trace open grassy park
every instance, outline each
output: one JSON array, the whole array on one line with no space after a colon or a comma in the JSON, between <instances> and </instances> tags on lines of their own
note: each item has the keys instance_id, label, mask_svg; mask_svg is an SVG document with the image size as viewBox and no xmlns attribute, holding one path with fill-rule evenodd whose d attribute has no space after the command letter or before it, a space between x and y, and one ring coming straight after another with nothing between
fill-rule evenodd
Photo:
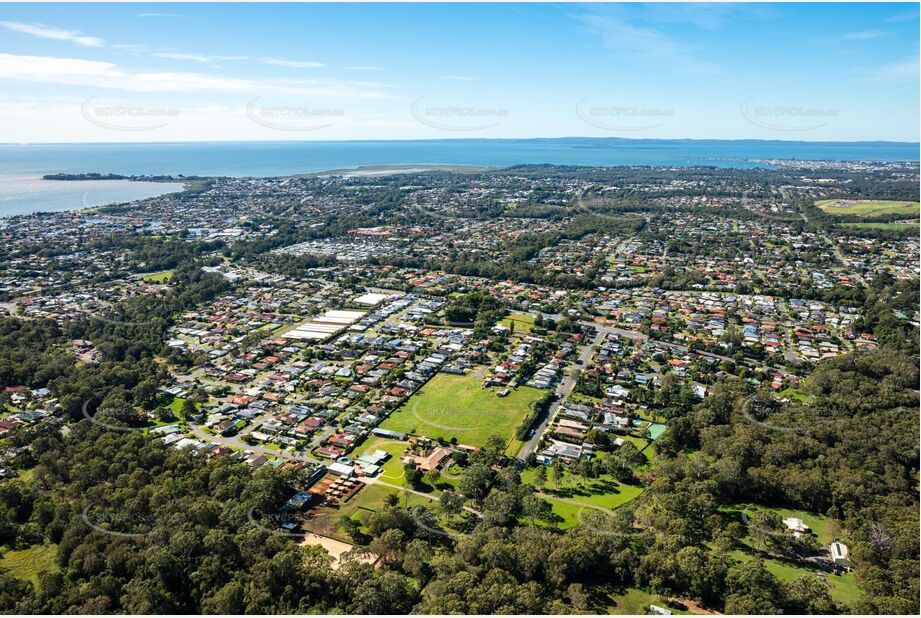
<instances>
[{"instance_id":1,"label":"open grassy park","mask_svg":"<svg viewBox=\"0 0 921 618\"><path fill-rule=\"evenodd\" d=\"M584 478L565 470L559 480L555 480L552 473L548 469L547 479L542 488L543 498L550 502L557 518L556 525L561 528L567 528L580 524L580 511L589 510L607 511L616 509L637 497L644 491L644 487L637 485L625 485L607 474L595 479ZM522 482L534 484L537 468L528 468L521 473Z\"/></svg>"},{"instance_id":2,"label":"open grassy park","mask_svg":"<svg viewBox=\"0 0 921 618\"><path fill-rule=\"evenodd\" d=\"M511 329L516 333L523 334L529 334L534 326L535 317L529 314L515 313L511 313L500 321L501 325Z\"/></svg>"},{"instance_id":3,"label":"open grassy park","mask_svg":"<svg viewBox=\"0 0 921 618\"><path fill-rule=\"evenodd\" d=\"M165 270L163 271L155 272L144 274L142 278L144 281L152 283L161 283L166 281L173 277L173 270Z\"/></svg>"},{"instance_id":4,"label":"open grassy park","mask_svg":"<svg viewBox=\"0 0 921 618\"><path fill-rule=\"evenodd\" d=\"M484 389L479 378L469 375L438 374L380 425L385 429L446 440L456 439L458 443L478 447L484 445L489 435L498 434L510 441L513 437L514 432L531 409L531 405L544 395L543 391L528 387L515 388L505 397L498 397L498 389Z\"/></svg>"},{"instance_id":5,"label":"open grassy park","mask_svg":"<svg viewBox=\"0 0 921 618\"><path fill-rule=\"evenodd\" d=\"M837 215L867 217L872 217L893 214L909 217L919 217L919 202L903 201L862 200L832 199L817 201L816 205L822 210L830 214Z\"/></svg>"},{"instance_id":6,"label":"open grassy park","mask_svg":"<svg viewBox=\"0 0 921 618\"><path fill-rule=\"evenodd\" d=\"M893 231L918 230L918 223L879 223L865 222L863 223L845 223L841 224L841 227L862 230L860 229L872 230Z\"/></svg>"}]
</instances>

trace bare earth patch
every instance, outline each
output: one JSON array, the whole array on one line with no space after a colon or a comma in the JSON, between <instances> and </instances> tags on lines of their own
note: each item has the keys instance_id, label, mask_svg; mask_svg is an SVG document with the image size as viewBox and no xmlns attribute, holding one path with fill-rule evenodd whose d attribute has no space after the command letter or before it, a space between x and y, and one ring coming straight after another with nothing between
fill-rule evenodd
<instances>
[{"instance_id":1,"label":"bare earth patch","mask_svg":"<svg viewBox=\"0 0 921 618\"><path fill-rule=\"evenodd\" d=\"M333 561L332 565L334 569L338 567L342 556L346 553L352 550L355 546L345 542L314 534L307 534L304 539L300 544L303 545L318 545L324 548L333 557ZM371 564L377 561L372 555L360 561Z\"/></svg>"}]
</instances>

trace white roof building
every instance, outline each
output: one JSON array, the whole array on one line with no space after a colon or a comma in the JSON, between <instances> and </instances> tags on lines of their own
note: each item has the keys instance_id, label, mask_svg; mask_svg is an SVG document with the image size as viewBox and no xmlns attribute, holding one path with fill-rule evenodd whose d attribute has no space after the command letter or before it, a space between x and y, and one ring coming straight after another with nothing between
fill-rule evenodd
<instances>
[{"instance_id":1,"label":"white roof building","mask_svg":"<svg viewBox=\"0 0 921 618\"><path fill-rule=\"evenodd\" d=\"M811 531L810 527L803 522L800 518L790 517L782 519L783 524L791 531L792 531L795 537L799 538L801 535L810 533Z\"/></svg>"},{"instance_id":2,"label":"white roof building","mask_svg":"<svg viewBox=\"0 0 921 618\"><path fill-rule=\"evenodd\" d=\"M830 551L833 561L837 564L844 564L848 559L849 551L847 546L843 543L836 540L830 545Z\"/></svg>"},{"instance_id":3,"label":"white roof building","mask_svg":"<svg viewBox=\"0 0 921 618\"><path fill-rule=\"evenodd\" d=\"M353 303L372 306L379 304L388 297L386 294L374 293L369 292L353 299Z\"/></svg>"}]
</instances>

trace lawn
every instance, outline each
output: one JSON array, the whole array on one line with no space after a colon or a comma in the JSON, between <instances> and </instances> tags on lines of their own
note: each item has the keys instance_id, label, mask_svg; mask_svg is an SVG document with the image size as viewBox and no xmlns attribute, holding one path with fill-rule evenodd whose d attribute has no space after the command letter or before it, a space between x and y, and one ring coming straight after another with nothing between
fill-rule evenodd
<instances>
[{"instance_id":1,"label":"lawn","mask_svg":"<svg viewBox=\"0 0 921 618\"><path fill-rule=\"evenodd\" d=\"M831 596L838 602L849 607L862 598L864 593L856 584L854 572L850 572L840 575L829 575L826 580L831 588Z\"/></svg>"},{"instance_id":2,"label":"lawn","mask_svg":"<svg viewBox=\"0 0 921 618\"><path fill-rule=\"evenodd\" d=\"M649 605L654 604L660 607L667 607L666 602L651 594L642 590L635 588L629 588L619 594L613 594L607 595L609 603L606 608L600 608L605 613L611 615L647 615ZM691 612L681 610L674 608L670 608L673 614L690 614Z\"/></svg>"},{"instance_id":3,"label":"lawn","mask_svg":"<svg viewBox=\"0 0 921 618\"><path fill-rule=\"evenodd\" d=\"M904 201L858 200L832 199L834 200L823 200L816 202L816 206L829 214L838 215L851 215L865 217L871 217L892 214L903 215L907 217L917 217L919 213L919 202Z\"/></svg>"},{"instance_id":4,"label":"lawn","mask_svg":"<svg viewBox=\"0 0 921 618\"><path fill-rule=\"evenodd\" d=\"M398 490L380 485L366 485L361 491L338 510L340 516L352 516L359 511L378 511L384 508L386 496L392 493L398 493Z\"/></svg>"},{"instance_id":5,"label":"lawn","mask_svg":"<svg viewBox=\"0 0 921 618\"><path fill-rule=\"evenodd\" d=\"M819 578L829 585L830 595L836 602L849 606L862 597L863 593L856 584L853 572L838 576L831 574ZM807 567L768 558L763 560L766 569L779 580L789 582L804 576L810 576L819 577L814 570ZM740 550L735 550L729 555L743 563L755 559L752 555Z\"/></svg>"},{"instance_id":6,"label":"lawn","mask_svg":"<svg viewBox=\"0 0 921 618\"><path fill-rule=\"evenodd\" d=\"M655 454L652 447L652 441L644 438L632 435L627 434L616 436L623 439L626 441L633 443L637 450L641 452L646 458L650 465L654 464L655 460Z\"/></svg>"},{"instance_id":7,"label":"lawn","mask_svg":"<svg viewBox=\"0 0 921 618\"><path fill-rule=\"evenodd\" d=\"M640 453L646 458L647 462L646 466L640 466L640 469L646 470L651 468L655 466L656 460L656 456L655 451L650 442Z\"/></svg>"},{"instance_id":8,"label":"lawn","mask_svg":"<svg viewBox=\"0 0 921 618\"><path fill-rule=\"evenodd\" d=\"M824 546L837 539L848 541L844 531L839 528L834 521L826 517L801 510L768 507L754 504L738 504L721 510L733 513L743 512L749 518L759 511L764 510L770 510L776 513L782 518L795 517L800 519L809 526L820 544Z\"/></svg>"},{"instance_id":9,"label":"lawn","mask_svg":"<svg viewBox=\"0 0 921 618\"><path fill-rule=\"evenodd\" d=\"M513 328L514 333L520 333L529 334L534 326L535 317L528 314L516 313L512 313L500 321L501 325L509 328Z\"/></svg>"},{"instance_id":10,"label":"lawn","mask_svg":"<svg viewBox=\"0 0 921 618\"><path fill-rule=\"evenodd\" d=\"M437 501L420 496L381 485L367 485L357 494L347 502L338 507L323 507L316 510L317 517L303 526L306 530L348 542L353 542L351 538L342 531L341 521L346 517L363 520L374 512L384 509L386 497L391 494L398 494L400 506L409 507L422 504L431 508L436 505Z\"/></svg>"},{"instance_id":11,"label":"lawn","mask_svg":"<svg viewBox=\"0 0 921 618\"><path fill-rule=\"evenodd\" d=\"M0 560L0 568L8 569L14 577L30 581L38 585L38 574L42 571L56 572L60 569L54 561L57 553L57 545L48 545L35 545L23 550L11 551L3 551L3 556Z\"/></svg>"},{"instance_id":12,"label":"lawn","mask_svg":"<svg viewBox=\"0 0 921 618\"><path fill-rule=\"evenodd\" d=\"M918 223L845 223L840 226L847 228L860 229L901 231L906 230L918 230Z\"/></svg>"},{"instance_id":13,"label":"lawn","mask_svg":"<svg viewBox=\"0 0 921 618\"><path fill-rule=\"evenodd\" d=\"M598 514L606 515L603 510L595 508L588 504L581 505L570 502L565 502L559 499L546 495L540 497L552 505L553 521L543 522L539 520L535 523L539 526L552 526L561 530L565 530L583 524L583 517L590 517L593 511ZM519 519L523 523L531 524L527 518L523 517Z\"/></svg>"},{"instance_id":14,"label":"lawn","mask_svg":"<svg viewBox=\"0 0 921 618\"><path fill-rule=\"evenodd\" d=\"M379 450L383 450L390 453L391 457L382 465L382 470L378 478L389 483L402 486L405 485L405 477L402 463L400 458L408 445L408 443L384 438L377 438L363 443L356 453L356 457Z\"/></svg>"},{"instance_id":15,"label":"lawn","mask_svg":"<svg viewBox=\"0 0 921 618\"><path fill-rule=\"evenodd\" d=\"M526 442L513 438L510 442L506 450L506 456L512 457L516 456Z\"/></svg>"},{"instance_id":16,"label":"lawn","mask_svg":"<svg viewBox=\"0 0 921 618\"><path fill-rule=\"evenodd\" d=\"M566 470L558 483L553 479L553 475L548 468L547 479L542 490L546 494L545 498L552 504L554 513L561 518L560 527L569 527L579 523L578 511L585 507L599 507L603 509L613 510L639 496L644 490L643 486L621 484L608 474L595 479L583 478ZM521 473L522 482L534 484L537 468L528 468Z\"/></svg>"},{"instance_id":17,"label":"lawn","mask_svg":"<svg viewBox=\"0 0 921 618\"><path fill-rule=\"evenodd\" d=\"M815 397L798 388L789 387L777 393L780 396L806 405L810 405L814 402Z\"/></svg>"},{"instance_id":18,"label":"lawn","mask_svg":"<svg viewBox=\"0 0 921 618\"><path fill-rule=\"evenodd\" d=\"M412 434L447 440L454 438L461 444L479 447L484 445L489 435L498 434L508 441L513 438L515 430L529 412L532 404L544 396L544 391L528 387L515 388L505 397L499 397L496 389L482 389L481 380L471 375L460 376L447 374L438 374L418 392L381 424L381 428Z\"/></svg>"},{"instance_id":19,"label":"lawn","mask_svg":"<svg viewBox=\"0 0 921 618\"><path fill-rule=\"evenodd\" d=\"M801 510L768 507L760 505L740 504L729 507L721 507L721 511L734 514L744 511L747 517L751 517L760 510L772 510L783 518L797 517L810 527L821 545L827 545L836 539L848 540L843 531L836 531L837 526L833 519ZM829 584L831 597L838 603L850 605L864 594L856 585L853 573L848 573L840 576L831 574L821 578ZM780 580L791 581L803 575L817 575L810 567L771 558L765 558L764 563L767 570ZM743 562L753 559L753 553L741 550L734 550L730 556ZM747 535L742 541L748 542Z\"/></svg>"},{"instance_id":20,"label":"lawn","mask_svg":"<svg viewBox=\"0 0 921 618\"><path fill-rule=\"evenodd\" d=\"M567 399L570 403L574 403L588 405L594 407L599 407L603 399L599 397L593 397L572 391Z\"/></svg>"},{"instance_id":21,"label":"lawn","mask_svg":"<svg viewBox=\"0 0 921 618\"><path fill-rule=\"evenodd\" d=\"M554 525L561 529L568 529L579 525L581 521L579 517L579 513L584 510L584 507L569 503L562 502L551 498L543 497L552 505L552 512L556 519L552 524L548 522L549 525Z\"/></svg>"},{"instance_id":22,"label":"lawn","mask_svg":"<svg viewBox=\"0 0 921 618\"><path fill-rule=\"evenodd\" d=\"M173 412L177 419L182 418L182 409L185 402L185 398L174 397L171 401L169 405L170 410Z\"/></svg>"},{"instance_id":23,"label":"lawn","mask_svg":"<svg viewBox=\"0 0 921 618\"><path fill-rule=\"evenodd\" d=\"M347 542L351 542L350 537L341 531L341 520L346 517L354 517L361 519L375 511L381 510L385 505L384 500L388 494L396 492L396 490L382 486L369 485L361 489L359 493L345 503L337 507L327 506L315 510L313 519L305 523L304 528L315 533L340 539Z\"/></svg>"},{"instance_id":24,"label":"lawn","mask_svg":"<svg viewBox=\"0 0 921 618\"><path fill-rule=\"evenodd\" d=\"M154 272L143 275L143 280L147 282L160 283L169 280L173 275L173 270L166 270L164 271Z\"/></svg>"}]
</instances>

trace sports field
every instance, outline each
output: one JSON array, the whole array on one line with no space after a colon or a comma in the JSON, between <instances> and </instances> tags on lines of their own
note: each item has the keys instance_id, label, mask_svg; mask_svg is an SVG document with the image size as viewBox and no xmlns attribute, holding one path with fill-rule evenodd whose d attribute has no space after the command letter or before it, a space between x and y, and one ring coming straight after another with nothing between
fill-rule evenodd
<instances>
[{"instance_id":1,"label":"sports field","mask_svg":"<svg viewBox=\"0 0 921 618\"><path fill-rule=\"evenodd\" d=\"M845 223L840 225L845 228L858 229L883 230L884 231L890 230L894 231L915 230L917 233L918 223Z\"/></svg>"},{"instance_id":2,"label":"sports field","mask_svg":"<svg viewBox=\"0 0 921 618\"><path fill-rule=\"evenodd\" d=\"M815 203L818 207L829 214L838 215L868 217L872 217L890 214L902 215L908 217L917 217L919 213L919 202L899 201L832 199L834 200L822 200Z\"/></svg>"},{"instance_id":3,"label":"sports field","mask_svg":"<svg viewBox=\"0 0 921 618\"><path fill-rule=\"evenodd\" d=\"M510 441L516 429L530 410L532 402L540 400L545 391L528 387L515 388L505 397L498 397L496 388L482 389L480 378L469 375L438 374L381 424L381 428L417 435L448 440L455 438L461 445L482 446L490 435L497 434Z\"/></svg>"}]
</instances>

